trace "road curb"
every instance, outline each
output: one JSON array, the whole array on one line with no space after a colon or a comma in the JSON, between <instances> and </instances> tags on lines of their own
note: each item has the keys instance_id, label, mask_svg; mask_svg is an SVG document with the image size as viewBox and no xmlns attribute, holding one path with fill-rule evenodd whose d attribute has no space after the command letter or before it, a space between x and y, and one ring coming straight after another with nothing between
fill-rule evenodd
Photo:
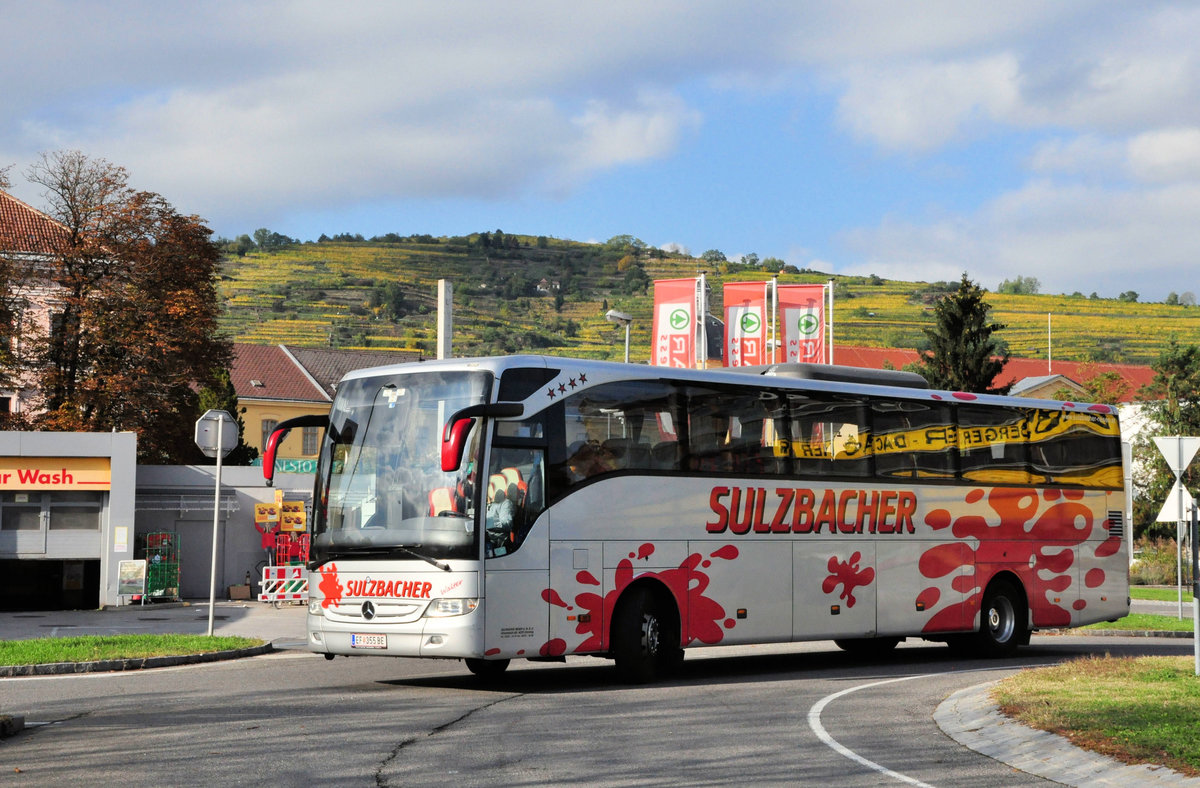
<instances>
[{"instance_id":1,"label":"road curb","mask_svg":"<svg viewBox=\"0 0 1200 788\"><path fill-rule=\"evenodd\" d=\"M258 656L275 651L271 642L259 646L194 654L106 660L86 662L69 662L26 665L0 666L0 678L115 672L204 663Z\"/></svg>"},{"instance_id":2,"label":"road curb","mask_svg":"<svg viewBox=\"0 0 1200 788\"><path fill-rule=\"evenodd\" d=\"M1114 630L1071 628L1064 628L1056 629L1039 630L1038 634L1107 637L1148 637L1181 638L1192 639L1194 634L1190 631L1168 630Z\"/></svg>"},{"instance_id":3,"label":"road curb","mask_svg":"<svg viewBox=\"0 0 1200 788\"><path fill-rule=\"evenodd\" d=\"M1128 764L1075 746L1063 736L1033 728L1003 714L991 699L990 691L1000 680L996 680L964 688L952 694L936 708L933 719L944 733L963 746L1026 773L1071 786L1111 785L1156 787L1165 786L1200 788L1200 778L1189 778L1164 766L1152 764Z\"/></svg>"}]
</instances>

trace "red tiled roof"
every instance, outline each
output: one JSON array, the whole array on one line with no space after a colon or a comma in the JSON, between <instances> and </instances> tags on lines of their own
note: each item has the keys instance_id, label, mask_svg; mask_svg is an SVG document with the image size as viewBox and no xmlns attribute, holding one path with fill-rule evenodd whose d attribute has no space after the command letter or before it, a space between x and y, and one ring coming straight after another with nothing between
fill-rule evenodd
<instances>
[{"instance_id":1,"label":"red tiled roof","mask_svg":"<svg viewBox=\"0 0 1200 788\"><path fill-rule=\"evenodd\" d=\"M359 351L288 347L281 345L259 345L235 343L231 377L237 396L241 398L310 402L328 404L332 397L334 385L349 371L367 367L396 364L419 360L419 354L393 352Z\"/></svg>"},{"instance_id":2,"label":"red tiled roof","mask_svg":"<svg viewBox=\"0 0 1200 788\"><path fill-rule=\"evenodd\" d=\"M417 353L411 353L391 351L362 351L338 350L323 348L304 348L288 346L287 349L313 378L331 395L334 385L348 372L369 367L389 365L419 361L422 357Z\"/></svg>"},{"instance_id":3,"label":"red tiled roof","mask_svg":"<svg viewBox=\"0 0 1200 788\"><path fill-rule=\"evenodd\" d=\"M61 224L7 193L0 191L0 249L17 252L40 254L52 254L55 250L55 242L65 236L66 230Z\"/></svg>"},{"instance_id":4,"label":"red tiled roof","mask_svg":"<svg viewBox=\"0 0 1200 788\"><path fill-rule=\"evenodd\" d=\"M230 379L239 398L329 403L329 399L299 366L278 346L235 344Z\"/></svg>"},{"instance_id":5,"label":"red tiled roof","mask_svg":"<svg viewBox=\"0 0 1200 788\"><path fill-rule=\"evenodd\" d=\"M1053 361L1049 368L1046 361L1038 359L1011 358L997 381L1001 384L1010 384L1022 379L1050 374L1061 374L1081 384L1086 383L1099 374L1109 372L1116 372L1127 385L1127 390L1118 402L1132 402L1142 386L1151 382L1154 375L1152 367L1139 365L1090 362ZM912 349L896 349L847 346L836 346L834 356L835 364L872 369L883 369L885 360L895 369L901 369L907 364L918 361L918 352Z\"/></svg>"}]
</instances>

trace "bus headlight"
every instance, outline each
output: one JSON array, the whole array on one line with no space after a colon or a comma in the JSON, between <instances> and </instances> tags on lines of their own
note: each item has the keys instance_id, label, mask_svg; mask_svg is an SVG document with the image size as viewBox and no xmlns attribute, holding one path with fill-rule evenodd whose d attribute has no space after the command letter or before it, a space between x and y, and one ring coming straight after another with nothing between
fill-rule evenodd
<instances>
[{"instance_id":1,"label":"bus headlight","mask_svg":"<svg viewBox=\"0 0 1200 788\"><path fill-rule=\"evenodd\" d=\"M473 612L479 605L479 598L442 598L432 600L425 613L425 617L448 617L464 615Z\"/></svg>"},{"instance_id":2,"label":"bus headlight","mask_svg":"<svg viewBox=\"0 0 1200 788\"><path fill-rule=\"evenodd\" d=\"M308 602L308 614L311 615L318 616L322 615L322 600L318 600L310 599Z\"/></svg>"}]
</instances>

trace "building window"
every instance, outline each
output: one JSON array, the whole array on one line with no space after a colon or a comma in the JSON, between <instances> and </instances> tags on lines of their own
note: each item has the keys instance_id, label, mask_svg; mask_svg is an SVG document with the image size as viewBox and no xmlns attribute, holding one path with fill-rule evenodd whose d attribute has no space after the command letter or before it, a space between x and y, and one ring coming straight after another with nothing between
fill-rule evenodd
<instances>
[{"instance_id":1,"label":"building window","mask_svg":"<svg viewBox=\"0 0 1200 788\"><path fill-rule=\"evenodd\" d=\"M100 530L103 494L91 492L56 492L49 495L49 530Z\"/></svg>"},{"instance_id":2,"label":"building window","mask_svg":"<svg viewBox=\"0 0 1200 788\"><path fill-rule=\"evenodd\" d=\"M41 529L41 518L42 506L40 493L17 492L0 495L0 530L11 531L36 531Z\"/></svg>"},{"instance_id":3,"label":"building window","mask_svg":"<svg viewBox=\"0 0 1200 788\"><path fill-rule=\"evenodd\" d=\"M0 530L11 531L40 531L44 520L50 530L100 530L105 493L62 491L43 492L33 491L0 494Z\"/></svg>"},{"instance_id":4,"label":"building window","mask_svg":"<svg viewBox=\"0 0 1200 788\"><path fill-rule=\"evenodd\" d=\"M263 419L261 422L261 428L262 430L260 448L264 450L266 449L270 436L275 430L278 424L278 421L274 419Z\"/></svg>"},{"instance_id":5,"label":"building window","mask_svg":"<svg viewBox=\"0 0 1200 788\"><path fill-rule=\"evenodd\" d=\"M303 427L302 440L302 454L305 456L312 456L318 454L319 442L319 427Z\"/></svg>"}]
</instances>

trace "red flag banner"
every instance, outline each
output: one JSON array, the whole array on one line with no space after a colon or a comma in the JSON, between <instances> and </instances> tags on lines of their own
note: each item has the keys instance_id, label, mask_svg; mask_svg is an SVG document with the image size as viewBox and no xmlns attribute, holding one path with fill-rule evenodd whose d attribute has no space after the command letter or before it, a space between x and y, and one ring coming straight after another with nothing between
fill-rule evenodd
<instances>
[{"instance_id":1,"label":"red flag banner","mask_svg":"<svg viewBox=\"0 0 1200 788\"><path fill-rule=\"evenodd\" d=\"M825 363L825 285L779 285L777 290L785 362Z\"/></svg>"},{"instance_id":2,"label":"red flag banner","mask_svg":"<svg viewBox=\"0 0 1200 788\"><path fill-rule=\"evenodd\" d=\"M654 347L651 359L652 365L686 368L695 368L697 360L696 341L696 300L697 280L693 278L654 280L654 308L652 329L654 340Z\"/></svg>"},{"instance_id":3,"label":"red flag banner","mask_svg":"<svg viewBox=\"0 0 1200 788\"><path fill-rule=\"evenodd\" d=\"M767 295L770 282L740 282L724 284L723 289L725 324L724 351L725 365L730 367L758 365L769 363L766 345L767 341L768 310Z\"/></svg>"}]
</instances>

